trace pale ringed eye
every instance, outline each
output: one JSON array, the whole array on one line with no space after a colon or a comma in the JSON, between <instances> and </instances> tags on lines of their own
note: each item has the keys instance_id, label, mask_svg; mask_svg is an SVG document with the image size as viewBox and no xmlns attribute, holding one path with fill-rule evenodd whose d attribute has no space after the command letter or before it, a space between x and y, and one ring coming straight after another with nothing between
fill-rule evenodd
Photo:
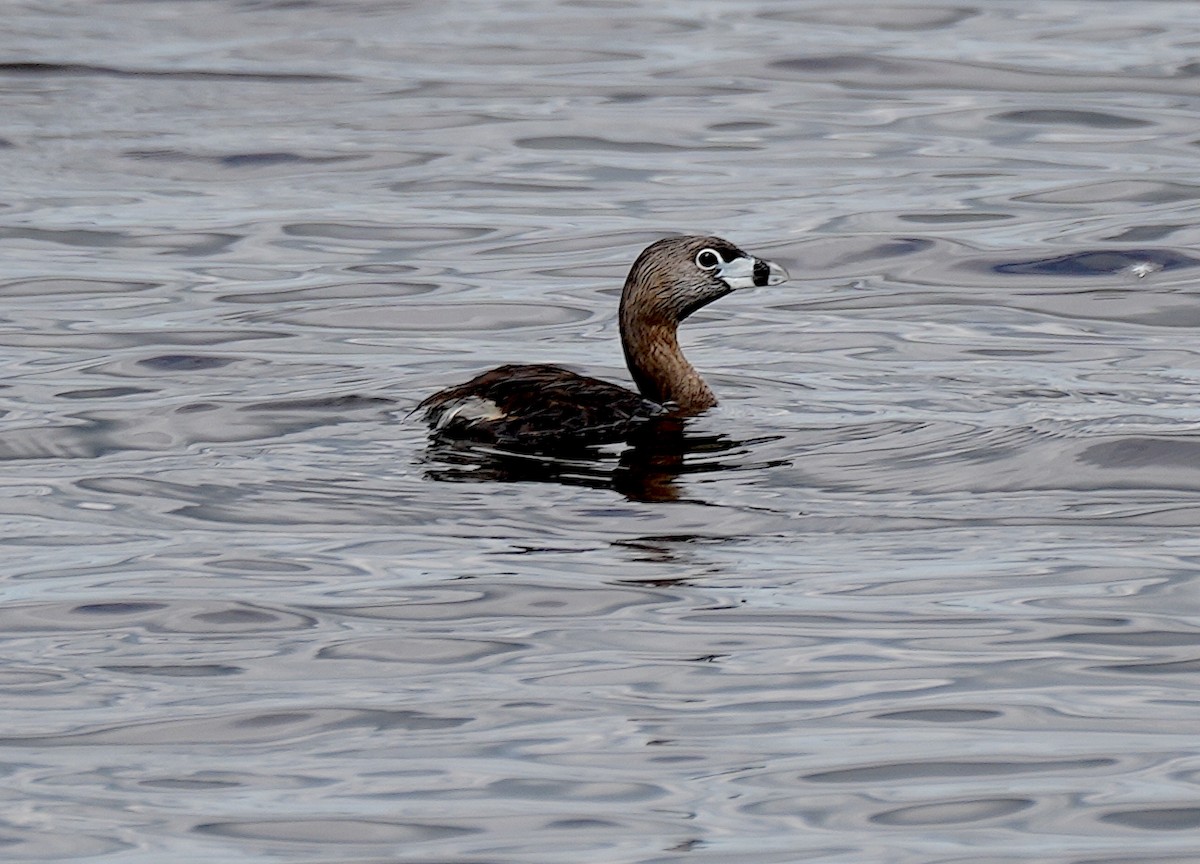
<instances>
[{"instance_id":1,"label":"pale ringed eye","mask_svg":"<svg viewBox=\"0 0 1200 864\"><path fill-rule=\"evenodd\" d=\"M698 253L695 259L696 266L704 270L712 270L716 268L721 264L722 260L716 251L709 248L705 248Z\"/></svg>"}]
</instances>

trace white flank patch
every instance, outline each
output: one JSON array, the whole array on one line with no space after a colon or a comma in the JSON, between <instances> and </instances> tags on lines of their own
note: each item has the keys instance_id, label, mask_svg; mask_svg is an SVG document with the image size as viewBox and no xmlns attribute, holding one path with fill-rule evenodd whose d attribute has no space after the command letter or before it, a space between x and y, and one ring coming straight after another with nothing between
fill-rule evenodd
<instances>
[{"instance_id":1,"label":"white flank patch","mask_svg":"<svg viewBox=\"0 0 1200 864\"><path fill-rule=\"evenodd\" d=\"M447 406L446 410L439 416L435 429L442 430L457 418L467 424L501 419L506 416L495 402L475 396L469 396Z\"/></svg>"}]
</instances>

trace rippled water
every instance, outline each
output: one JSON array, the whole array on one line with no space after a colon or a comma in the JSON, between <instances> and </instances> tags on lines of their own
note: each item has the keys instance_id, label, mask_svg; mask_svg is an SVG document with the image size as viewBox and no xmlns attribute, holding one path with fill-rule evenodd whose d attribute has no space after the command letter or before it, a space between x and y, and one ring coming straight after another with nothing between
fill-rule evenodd
<instances>
[{"instance_id":1,"label":"rippled water","mask_svg":"<svg viewBox=\"0 0 1200 864\"><path fill-rule=\"evenodd\" d=\"M5 10L0 219L2 695L0 852L7 860L417 862L887 862L891 864L1193 862L1200 859L1200 480L1199 227L1200 6L1190 3L501 2L30 2ZM791 284L730 297L688 322L685 344L723 404L690 424L678 459L630 451L588 463L541 465L433 448L409 411L422 396L506 360L547 361L626 382L614 322L616 294L631 259L650 240L675 231L712 231L787 265Z\"/></svg>"}]
</instances>

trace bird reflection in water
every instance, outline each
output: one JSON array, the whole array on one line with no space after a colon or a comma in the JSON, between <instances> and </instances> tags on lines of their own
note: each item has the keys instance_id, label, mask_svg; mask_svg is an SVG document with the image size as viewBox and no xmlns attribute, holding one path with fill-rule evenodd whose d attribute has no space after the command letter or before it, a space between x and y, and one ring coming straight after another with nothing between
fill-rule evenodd
<instances>
[{"instance_id":1,"label":"bird reflection in water","mask_svg":"<svg viewBox=\"0 0 1200 864\"><path fill-rule=\"evenodd\" d=\"M426 478L449 482L551 482L588 488L611 489L634 501L669 502L684 498L680 480L683 475L729 470L758 469L786 464L786 460L742 462L755 446L778 439L782 436L767 436L738 441L723 434L688 429L686 418L663 416L644 424L633 432L620 452L597 448L579 448L531 453L501 449L446 436L435 436L425 452Z\"/></svg>"}]
</instances>

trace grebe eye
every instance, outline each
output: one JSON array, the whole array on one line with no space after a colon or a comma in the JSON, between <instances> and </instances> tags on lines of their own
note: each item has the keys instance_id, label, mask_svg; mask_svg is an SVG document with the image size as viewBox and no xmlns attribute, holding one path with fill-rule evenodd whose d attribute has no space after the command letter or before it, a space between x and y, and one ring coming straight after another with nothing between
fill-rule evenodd
<instances>
[{"instance_id":1,"label":"grebe eye","mask_svg":"<svg viewBox=\"0 0 1200 864\"><path fill-rule=\"evenodd\" d=\"M704 270L712 270L718 267L721 263L721 258L714 250L707 248L700 251L695 258L695 262L698 267Z\"/></svg>"}]
</instances>

